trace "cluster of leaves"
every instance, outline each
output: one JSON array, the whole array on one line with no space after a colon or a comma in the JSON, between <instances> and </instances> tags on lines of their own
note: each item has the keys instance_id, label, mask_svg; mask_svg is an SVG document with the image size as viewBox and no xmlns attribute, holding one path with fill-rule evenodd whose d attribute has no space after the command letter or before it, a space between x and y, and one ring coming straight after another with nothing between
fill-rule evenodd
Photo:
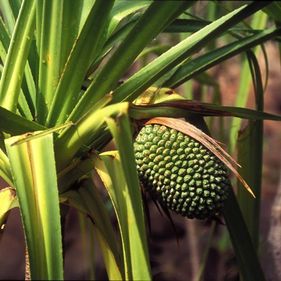
<instances>
[{"instance_id":1,"label":"cluster of leaves","mask_svg":"<svg viewBox=\"0 0 281 281\"><path fill-rule=\"evenodd\" d=\"M255 57L250 49L270 39L278 39L281 29L274 27L259 30L244 27L242 21L267 6L270 12L277 8L270 7L268 2L254 2L225 13L212 22L179 18L195 3L191 1L151 1L55 0L51 1L18 0L14 1L1 1L0 38L1 79L0 84L0 131L2 136L0 146L0 176L11 186L1 191L0 222L4 223L8 211L15 206L20 206L29 256L31 277L35 279L63 279L63 267L59 203L64 203L75 207L94 221L94 229L102 250L105 265L109 279L151 280L143 207L133 150L132 140L131 119L139 120L159 116L186 117L193 114L205 115L234 116L255 120L270 119L280 121L280 117L254 110L226 107L168 98L164 95L156 104L139 105L130 103L152 85L171 87L176 87L202 73L211 67L242 52L247 51L258 84L259 69L255 63ZM119 81L135 61L140 59L146 46L162 32L183 32L191 34L134 73L120 85ZM262 280L262 275L254 249L249 243L241 248L235 226L244 220L235 213L226 216L245 280ZM118 222L121 244L117 242L108 212L90 175L93 168L97 171L105 186L113 205ZM234 39L215 50L207 50L196 57L191 56L227 32ZM113 136L117 150L99 153ZM250 256L251 263L245 259L245 250ZM243 239L249 240L248 233L243 234Z\"/></svg>"}]
</instances>

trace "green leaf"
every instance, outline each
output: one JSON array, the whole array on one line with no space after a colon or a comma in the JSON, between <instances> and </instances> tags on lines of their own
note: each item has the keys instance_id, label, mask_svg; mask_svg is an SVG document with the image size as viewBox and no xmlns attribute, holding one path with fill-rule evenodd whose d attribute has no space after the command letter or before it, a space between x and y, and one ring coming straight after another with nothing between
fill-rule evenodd
<instances>
[{"instance_id":1,"label":"green leaf","mask_svg":"<svg viewBox=\"0 0 281 281\"><path fill-rule=\"evenodd\" d=\"M76 182L81 178L86 175L90 175L92 170L93 170L92 158L93 158L91 154L89 157L83 159L79 158L73 159L73 160L70 165L67 166L66 169L61 170L58 174L58 179L59 193L63 193L71 189Z\"/></svg>"},{"instance_id":2,"label":"green leaf","mask_svg":"<svg viewBox=\"0 0 281 281\"><path fill-rule=\"evenodd\" d=\"M194 3L191 1L186 2L182 1L161 1L163 2L154 1L148 8L135 25L105 65L99 72L90 85L70 116L69 119L75 121L83 114L94 104L114 87L115 87L120 78L147 44L151 42L152 39L176 17L188 7Z\"/></svg>"},{"instance_id":3,"label":"green leaf","mask_svg":"<svg viewBox=\"0 0 281 281\"><path fill-rule=\"evenodd\" d=\"M115 104L110 106L102 107L111 100L111 96L105 96L100 102L96 104L92 111L89 112L83 116L72 126L68 128L60 134L56 141L56 158L58 170L64 168L68 163L83 146L87 146L91 141L99 136L100 130L104 124L105 118L113 115L117 115L121 112L127 111L128 105L127 103L123 103Z\"/></svg>"},{"instance_id":4,"label":"green leaf","mask_svg":"<svg viewBox=\"0 0 281 281\"><path fill-rule=\"evenodd\" d=\"M107 122L116 144L119 154L115 153L111 154L107 153L100 155L108 171L111 178L113 190L109 191L114 202L116 213L119 219L119 224L123 245L126 279L133 280L150 280L151 276L148 255L148 251L144 219L141 191L138 178L135 161L132 138L132 134L128 117L125 113L119 115L114 119L108 117ZM105 184L112 185L105 180L109 180L99 169L99 173Z\"/></svg>"},{"instance_id":5,"label":"green leaf","mask_svg":"<svg viewBox=\"0 0 281 281\"><path fill-rule=\"evenodd\" d=\"M192 33L197 31L203 28L207 25L211 23L211 21L209 20L199 19L199 17L196 18L198 19L177 19L168 26L164 31L164 32L173 33ZM229 32L233 32L237 33L238 32L248 34L253 34L261 31L258 29L251 29L238 27L234 27L229 30ZM213 2L208 2L212 4L215 12L216 8L216 4ZM216 17L212 17L212 21L214 21ZM209 9L208 12L210 11Z\"/></svg>"},{"instance_id":6,"label":"green leaf","mask_svg":"<svg viewBox=\"0 0 281 281\"><path fill-rule=\"evenodd\" d=\"M142 92L169 71L189 57L189 56L203 47L209 42L221 35L231 27L252 14L267 4L263 3L259 3L255 2L248 5L245 5L233 11L213 22L197 32L188 37L154 60L128 79L128 80L114 91L112 103L124 100L133 100Z\"/></svg>"},{"instance_id":7,"label":"green leaf","mask_svg":"<svg viewBox=\"0 0 281 281\"><path fill-rule=\"evenodd\" d=\"M21 108L20 109L21 113L26 117L30 117L31 120L33 115L34 117L35 115L35 95L36 93L34 81L29 64L28 62L27 62L24 73L25 73L23 80L22 91L20 92L19 99L18 101ZM8 52L10 41L10 35L4 23L0 17L0 49L1 47L0 55L2 62L5 63L7 54ZM17 1L13 1L14 4Z\"/></svg>"},{"instance_id":8,"label":"green leaf","mask_svg":"<svg viewBox=\"0 0 281 281\"><path fill-rule=\"evenodd\" d=\"M14 143L20 140L25 140L26 135L17 136L5 140L5 143L10 163L15 186L19 200L20 207L29 254L31 275L32 279L57 280L63 278L62 243L61 238L60 215L55 161L53 147L53 139L51 134L47 134L18 144Z\"/></svg>"},{"instance_id":9,"label":"green leaf","mask_svg":"<svg viewBox=\"0 0 281 281\"><path fill-rule=\"evenodd\" d=\"M10 2L16 2L14 1L0 1L0 5L1 15L3 17L6 27L7 25L7 29L9 32L9 34L12 34L14 29L15 23L15 16L16 16L13 12L12 5L14 4Z\"/></svg>"},{"instance_id":10,"label":"green leaf","mask_svg":"<svg viewBox=\"0 0 281 281\"><path fill-rule=\"evenodd\" d=\"M245 57L243 60L242 64L242 68L240 74L240 80L238 92L236 96L236 98L235 105L241 107L247 106L246 105L248 98L252 79L247 58ZM241 120L237 119L238 118L233 118L231 124L230 141L229 139L230 145L230 151L234 152L236 144L239 130L241 125ZM267 22L267 15L261 12L255 15L252 20L252 25L254 28L257 27L264 28ZM255 54L257 55L260 50L257 46L255 49Z\"/></svg>"},{"instance_id":11,"label":"green leaf","mask_svg":"<svg viewBox=\"0 0 281 281\"><path fill-rule=\"evenodd\" d=\"M94 5L74 45L67 62L55 93L54 97L47 120L48 127L56 124L60 124L64 122L73 108L76 104L80 93L80 89L88 69L93 59L96 58L105 39L105 33L108 22L108 17L113 4L113 0L101 1L103 0L97 0Z\"/></svg>"},{"instance_id":12,"label":"green leaf","mask_svg":"<svg viewBox=\"0 0 281 281\"><path fill-rule=\"evenodd\" d=\"M0 105L12 111L16 111L22 80L30 46L32 37L33 37L35 18L35 1L31 0L23 0L19 15L17 19L16 23L12 37L4 67L3 73L1 77L0 88Z\"/></svg>"},{"instance_id":13,"label":"green leaf","mask_svg":"<svg viewBox=\"0 0 281 281\"><path fill-rule=\"evenodd\" d=\"M197 31L203 28L210 23L209 21L205 21L196 19L177 19L171 23L164 31L165 32L188 32L192 33Z\"/></svg>"},{"instance_id":14,"label":"green leaf","mask_svg":"<svg viewBox=\"0 0 281 281\"><path fill-rule=\"evenodd\" d=\"M22 91L25 99L28 106L28 109L24 111L25 115L26 116L27 116L26 112L30 112L30 118L28 119L35 119L36 117L36 91L36 86L34 80L34 79L31 68L29 62L27 62L24 73L25 74L23 78ZM22 105L19 97L19 101L18 101L20 106Z\"/></svg>"},{"instance_id":15,"label":"green leaf","mask_svg":"<svg viewBox=\"0 0 281 281\"><path fill-rule=\"evenodd\" d=\"M62 37L61 46L62 53L61 54L61 65L64 66L67 60L75 42L84 25L87 18L92 8L95 1L93 0L83 1L85 0L77 0L72 2L70 6L69 1L64 0L63 5L62 32L63 33L59 35Z\"/></svg>"},{"instance_id":16,"label":"green leaf","mask_svg":"<svg viewBox=\"0 0 281 281\"><path fill-rule=\"evenodd\" d=\"M29 107L28 103L26 99L26 97L21 88L18 98L18 113L25 118L31 120L33 119L33 117Z\"/></svg>"},{"instance_id":17,"label":"green leaf","mask_svg":"<svg viewBox=\"0 0 281 281\"><path fill-rule=\"evenodd\" d=\"M256 110L245 108L236 107L224 106L213 104L199 102L190 100L181 100L175 100L167 101L151 105L130 105L130 116L136 119L144 119L161 116L170 117L183 117L191 114L195 114L203 116L233 116L246 119L255 120L270 120L281 121L281 116L268 113Z\"/></svg>"},{"instance_id":18,"label":"green leaf","mask_svg":"<svg viewBox=\"0 0 281 281\"><path fill-rule=\"evenodd\" d=\"M45 0L37 2L37 6L40 11L42 11L41 18L42 23L41 24L40 34L38 39L40 43L39 54L39 80L38 84L41 95L39 96L44 97L45 107L42 106L38 112L39 114L38 118L41 119L44 114L44 109L49 107L52 101L53 96L59 80L60 75L62 70L61 57L63 51L62 48L62 34L63 8L64 1L60 0L53 0L51 1Z\"/></svg>"},{"instance_id":19,"label":"green leaf","mask_svg":"<svg viewBox=\"0 0 281 281\"><path fill-rule=\"evenodd\" d=\"M194 59L182 64L172 76L168 80L163 83L163 86L168 86L173 88L177 87L195 76L212 67L231 57L241 53L272 38L280 33L280 29L276 29L272 28L274 29L265 30L249 37L237 40L231 43L202 55Z\"/></svg>"},{"instance_id":20,"label":"green leaf","mask_svg":"<svg viewBox=\"0 0 281 281\"><path fill-rule=\"evenodd\" d=\"M225 203L223 211L223 215L230 235L233 247L234 248L240 271L242 275L244 281L266 281L261 267L254 247L250 236L245 223L234 193L230 187L229 197Z\"/></svg>"},{"instance_id":21,"label":"green leaf","mask_svg":"<svg viewBox=\"0 0 281 281\"><path fill-rule=\"evenodd\" d=\"M13 14L14 18L17 18L18 15L20 10L21 4L21 0L16 0L12 1L7 1L10 2L11 9Z\"/></svg>"},{"instance_id":22,"label":"green leaf","mask_svg":"<svg viewBox=\"0 0 281 281\"><path fill-rule=\"evenodd\" d=\"M116 1L112 10L110 18L110 23L108 29L108 34L112 34L115 30L119 23L129 15L136 12L140 9L147 7L150 3L147 1L130 1L132 2L126 1Z\"/></svg>"},{"instance_id":23,"label":"green leaf","mask_svg":"<svg viewBox=\"0 0 281 281\"><path fill-rule=\"evenodd\" d=\"M50 1L46 1L37 1L37 7L38 11L41 11L38 21L41 20L38 32L38 38L40 43L38 49L40 55L39 74L39 90L43 94L39 96L39 100L38 121L43 122L46 118L46 116L50 107L59 81L68 58L80 31L80 25L84 26L85 19L92 7L92 1L75 0L70 6L68 0L58 0Z\"/></svg>"},{"instance_id":24,"label":"green leaf","mask_svg":"<svg viewBox=\"0 0 281 281\"><path fill-rule=\"evenodd\" d=\"M129 32L134 26L137 20L141 15L141 14L137 12L150 4L148 1L136 1L134 2L116 1L114 6L111 12L109 25L107 33L108 33L106 42L99 57L90 67L88 72L89 74L93 73L104 58L111 51L112 47L123 40L127 36Z\"/></svg>"},{"instance_id":25,"label":"green leaf","mask_svg":"<svg viewBox=\"0 0 281 281\"><path fill-rule=\"evenodd\" d=\"M106 269L108 274L109 280L121 280L124 273L124 269L122 268L121 257L119 253L116 241L116 237L109 216L108 211L103 203L98 190L89 179L83 179L78 190L72 190L65 193L61 195L63 201L66 200L64 203L68 204L76 208L87 215L89 215L94 223L94 225L98 232L98 236L101 244L101 248L104 258Z\"/></svg>"},{"instance_id":26,"label":"green leaf","mask_svg":"<svg viewBox=\"0 0 281 281\"><path fill-rule=\"evenodd\" d=\"M108 192L114 208L117 217L121 238L123 250L123 256L125 272L125 280L151 280L150 274L149 263L146 253L147 249L145 249L143 244L146 238L139 227L141 226L142 221L136 221L136 209L140 208L141 201L133 201L132 196L140 196L140 190L136 185L134 189L137 195L131 194L133 186L129 187L126 181L123 169L118 152L105 152L98 157L95 162L95 167ZM142 209L140 214L142 217Z\"/></svg>"},{"instance_id":27,"label":"green leaf","mask_svg":"<svg viewBox=\"0 0 281 281\"><path fill-rule=\"evenodd\" d=\"M35 122L26 119L4 108L0 106L0 117L1 121L0 126L0 131L11 134L12 135L22 134L28 132L45 129L45 127Z\"/></svg>"},{"instance_id":28,"label":"green leaf","mask_svg":"<svg viewBox=\"0 0 281 281\"><path fill-rule=\"evenodd\" d=\"M263 149L263 120L253 120L248 123L248 125L239 135L237 143L238 147L238 162L242 166L241 171L241 175L251 187L256 197L255 199L251 198L244 193L244 191L239 188L240 184L238 182L238 189L237 196L240 206L242 212L254 245L256 249L258 249L259 241L260 210L261 200L262 178L262 169L263 163L262 159ZM254 81L256 96L256 108L263 111L263 102L264 94L261 76L261 72L256 57L253 55L248 57L253 67L253 73L252 73Z\"/></svg>"},{"instance_id":29,"label":"green leaf","mask_svg":"<svg viewBox=\"0 0 281 281\"><path fill-rule=\"evenodd\" d=\"M6 187L8 188L1 189L0 192L0 230L1 230L6 221L8 214L9 211L14 208L19 206L15 191L15 189L10 187Z\"/></svg>"},{"instance_id":30,"label":"green leaf","mask_svg":"<svg viewBox=\"0 0 281 281\"><path fill-rule=\"evenodd\" d=\"M0 56L1 54L1 58L2 62L5 62L6 57L10 42L10 36L8 32L7 28L1 17L0 18L0 34L1 48L2 50Z\"/></svg>"}]
</instances>

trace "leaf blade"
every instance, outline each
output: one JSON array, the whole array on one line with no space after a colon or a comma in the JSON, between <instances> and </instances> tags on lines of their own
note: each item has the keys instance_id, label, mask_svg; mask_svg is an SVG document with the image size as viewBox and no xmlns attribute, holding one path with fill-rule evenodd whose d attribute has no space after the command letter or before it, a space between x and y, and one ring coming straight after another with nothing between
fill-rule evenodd
<instances>
[{"instance_id":1,"label":"leaf blade","mask_svg":"<svg viewBox=\"0 0 281 281\"><path fill-rule=\"evenodd\" d=\"M0 127L0 131L8 133L12 135L21 134L32 131L41 130L45 129L45 127L41 125L40 124L26 119L0 106L0 116L1 120Z\"/></svg>"},{"instance_id":2,"label":"leaf blade","mask_svg":"<svg viewBox=\"0 0 281 281\"><path fill-rule=\"evenodd\" d=\"M133 62L143 48L167 25L170 21L193 3L192 1L185 2L177 1L165 1L161 2L154 1L148 8L129 33L107 63L101 70L92 82L78 104L74 109L69 118L72 120L77 120L78 116L85 113L93 103L94 104L114 87L122 75ZM122 59L126 56L126 60Z\"/></svg>"},{"instance_id":3,"label":"leaf blade","mask_svg":"<svg viewBox=\"0 0 281 281\"><path fill-rule=\"evenodd\" d=\"M144 215L141 192L134 154L131 129L128 116L124 113L115 118L115 120L111 119L107 119L108 126L113 136L120 155L120 168L122 169L126 186L124 191L127 195L127 199L124 203L120 200L124 199L118 194L119 198L120 208L125 207L126 212L122 214L126 216L121 221L125 221L125 225L121 225L121 227L128 236L128 240L123 244L127 249L129 260L127 260L128 264L128 275L129 279L138 280L151 280L151 275L148 257L148 250L144 219Z\"/></svg>"},{"instance_id":4,"label":"leaf blade","mask_svg":"<svg viewBox=\"0 0 281 281\"><path fill-rule=\"evenodd\" d=\"M89 66L93 58L97 56L104 39L104 32L106 28L108 20L108 16L111 10L113 4L113 0L109 0L105 2L100 0L97 0L94 5L74 45L57 87L54 97L47 119L46 123L50 126L64 122L75 105L76 105L78 97L80 93L80 89Z\"/></svg>"},{"instance_id":5,"label":"leaf blade","mask_svg":"<svg viewBox=\"0 0 281 281\"><path fill-rule=\"evenodd\" d=\"M160 77L187 58L196 51L202 48L208 42L216 37L221 35L223 31L225 31L242 20L240 19L247 17L265 5L267 4L263 3L263 5L252 3L253 4L245 5L233 11L213 22L197 32L188 37L157 58L128 79L128 80L114 91L113 96L113 102L116 102L126 100L134 100L137 96L154 82L158 80Z\"/></svg>"},{"instance_id":6,"label":"leaf blade","mask_svg":"<svg viewBox=\"0 0 281 281\"><path fill-rule=\"evenodd\" d=\"M269 29L271 30L266 30L248 37L241 39L210 52L203 55L192 60L187 63L182 64L178 69L169 79L164 82L163 86L168 86L173 88L177 87L188 80L202 72L227 59L251 48L256 45L260 44L276 35L280 34L280 29Z\"/></svg>"},{"instance_id":7,"label":"leaf blade","mask_svg":"<svg viewBox=\"0 0 281 281\"><path fill-rule=\"evenodd\" d=\"M200 102L196 101L179 99L181 100L173 100L142 106L144 105L130 105L130 114L132 118L139 119L145 119L153 117L163 116L168 117L183 117L187 115L194 114L205 116L233 116L246 119L253 120L268 120L281 121L281 116L257 110L246 108L238 107L224 106L213 104Z\"/></svg>"},{"instance_id":8,"label":"leaf blade","mask_svg":"<svg viewBox=\"0 0 281 281\"><path fill-rule=\"evenodd\" d=\"M19 16L17 19L14 31L12 37L4 67L3 73L1 77L0 88L0 105L12 111L16 110L24 71L32 36L33 36L35 19L35 1L30 0L23 1Z\"/></svg>"},{"instance_id":9,"label":"leaf blade","mask_svg":"<svg viewBox=\"0 0 281 281\"><path fill-rule=\"evenodd\" d=\"M33 279L63 279L63 273L62 250L59 203L56 176L56 169L54 156L52 135L50 134L17 145L13 145L14 142L26 136L17 136L5 140L5 143L11 165L11 168L19 201L29 253L31 275Z\"/></svg>"}]
</instances>

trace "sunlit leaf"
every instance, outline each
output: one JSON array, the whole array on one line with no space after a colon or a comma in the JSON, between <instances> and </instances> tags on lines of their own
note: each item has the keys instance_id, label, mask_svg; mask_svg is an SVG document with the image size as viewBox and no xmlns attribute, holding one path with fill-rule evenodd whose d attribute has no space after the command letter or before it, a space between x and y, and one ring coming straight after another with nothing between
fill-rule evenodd
<instances>
[{"instance_id":1,"label":"sunlit leaf","mask_svg":"<svg viewBox=\"0 0 281 281\"><path fill-rule=\"evenodd\" d=\"M20 93L20 89L25 67L26 62L30 45L34 30L35 16L35 1L30 0L23 1L19 16L17 19L14 31L12 37L4 67L3 73L1 77L0 88L0 105L5 108L15 111L17 107L18 101L18 97Z\"/></svg>"},{"instance_id":2,"label":"sunlit leaf","mask_svg":"<svg viewBox=\"0 0 281 281\"><path fill-rule=\"evenodd\" d=\"M113 4L112 0L103 1L101 0L97 0L92 8L84 25L73 47L59 82L51 105L47 120L47 124L50 126L64 122L67 118L70 112L76 104L80 93L80 89L91 62L98 54L105 40L105 32L107 27L109 14Z\"/></svg>"},{"instance_id":3,"label":"sunlit leaf","mask_svg":"<svg viewBox=\"0 0 281 281\"><path fill-rule=\"evenodd\" d=\"M117 152L110 152L104 153L95 161L95 167L105 186L108 192L115 210L119 226L123 249L123 256L125 272L125 278L129 280L151 280L149 269L146 245L145 244L146 239L145 239L142 227L143 222L142 213L143 212L140 208L142 204L140 200L136 201L133 197L140 197L140 190L138 186L128 186L121 163L119 155ZM134 170L134 166L130 166L129 169Z\"/></svg>"},{"instance_id":4,"label":"sunlit leaf","mask_svg":"<svg viewBox=\"0 0 281 281\"><path fill-rule=\"evenodd\" d=\"M113 100L115 102L126 100L134 100L138 95L155 82L164 74L173 69L173 68L181 63L191 55L199 50L216 37L221 36L223 32L250 15L260 8L259 4L256 2L248 5L245 5L227 14L191 35L160 56L155 59L133 75L123 84L114 91Z\"/></svg>"},{"instance_id":5,"label":"sunlit leaf","mask_svg":"<svg viewBox=\"0 0 281 281\"><path fill-rule=\"evenodd\" d=\"M78 119L81 114L83 115L87 110L114 87L115 87L118 81L124 73L147 44L151 42L152 39L176 17L185 9L192 5L193 1L162 1L161 3L157 1L153 1L143 14L111 57L109 61L104 65L90 85L82 98L72 113L69 118L74 121Z\"/></svg>"},{"instance_id":6,"label":"sunlit leaf","mask_svg":"<svg viewBox=\"0 0 281 281\"><path fill-rule=\"evenodd\" d=\"M25 138L25 135L12 137L5 140L6 147L11 166L12 173L16 190L18 197L29 255L31 275L32 279L63 279L62 247L60 221L60 215L56 172L56 168L54 156L52 134L48 134L22 143L18 145L12 145L16 142Z\"/></svg>"}]
</instances>

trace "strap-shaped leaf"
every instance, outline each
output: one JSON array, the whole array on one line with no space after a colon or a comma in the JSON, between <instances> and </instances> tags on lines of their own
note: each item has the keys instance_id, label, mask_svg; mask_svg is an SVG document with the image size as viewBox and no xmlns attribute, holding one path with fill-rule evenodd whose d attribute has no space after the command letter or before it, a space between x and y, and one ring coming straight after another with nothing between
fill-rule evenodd
<instances>
[{"instance_id":1,"label":"strap-shaped leaf","mask_svg":"<svg viewBox=\"0 0 281 281\"><path fill-rule=\"evenodd\" d=\"M130 105L130 114L132 118L139 119L146 119L154 117L162 116L169 117L182 117L187 116L191 114L195 114L203 116L233 116L246 119L255 120L270 120L281 121L281 116L260 111L251 109L238 107L224 106L200 102L189 100L178 99L176 100L170 100L164 101L160 103L156 103L151 105Z\"/></svg>"},{"instance_id":2,"label":"strap-shaped leaf","mask_svg":"<svg viewBox=\"0 0 281 281\"><path fill-rule=\"evenodd\" d=\"M281 33L281 29L276 29L272 28L274 29L265 30L253 35L238 40L219 48L204 54L181 65L177 70L168 80L164 82L164 86L175 88L202 72L219 63L229 58L247 50L268 40Z\"/></svg>"},{"instance_id":3,"label":"strap-shaped leaf","mask_svg":"<svg viewBox=\"0 0 281 281\"><path fill-rule=\"evenodd\" d=\"M260 210L261 202L262 180L263 154L263 120L253 120L248 123L247 127L243 129L243 131L239 133L237 144L238 156L238 160L242 167L241 174L253 189L256 196L256 200L253 200L244 194L246 193L238 189L237 196L240 206L242 212L254 245L255 249L258 249L259 241ZM264 108L264 95L261 72L256 56L254 54L248 55L249 60L253 66L253 78L255 87L256 108L262 111Z\"/></svg>"},{"instance_id":4,"label":"strap-shaped leaf","mask_svg":"<svg viewBox=\"0 0 281 281\"><path fill-rule=\"evenodd\" d=\"M70 120L76 120L83 114L102 97L110 91L117 83L124 73L148 43L164 29L169 23L186 9L193 4L193 1L153 1L151 5L147 9L120 45L92 82L74 110L69 117Z\"/></svg>"},{"instance_id":5,"label":"strap-shaped leaf","mask_svg":"<svg viewBox=\"0 0 281 281\"><path fill-rule=\"evenodd\" d=\"M236 96L235 106L240 107L242 107L246 106L248 99L250 91L250 89L252 81L252 75L251 70L249 67L249 62L247 58L248 57L244 57L241 67L239 86ZM235 149L238 135L241 125L241 120L237 119L238 118L233 118L231 123L230 140L230 150L232 153ZM264 28L267 22L266 19L267 19L267 15L263 13L258 13L253 17L252 22L252 26L255 27L260 28ZM254 54L256 55L260 52L260 48L256 47L254 50Z\"/></svg>"},{"instance_id":6,"label":"strap-shaped leaf","mask_svg":"<svg viewBox=\"0 0 281 281\"><path fill-rule=\"evenodd\" d=\"M111 17L108 29L108 34L111 34L116 28L121 21L129 15L136 12L137 11L142 8L147 7L150 3L147 1L134 1L128 2L120 1L116 1L114 5L111 13Z\"/></svg>"},{"instance_id":7,"label":"strap-shaped leaf","mask_svg":"<svg viewBox=\"0 0 281 281\"><path fill-rule=\"evenodd\" d=\"M39 121L42 122L46 119L46 116L50 107L64 67L68 58L75 41L78 37L80 26L84 24L84 21L92 7L92 1L75 0L71 3L67 0L55 0L53 1L44 0L36 2L37 6L37 22L38 52L40 56L39 61L39 73L38 82L41 95L38 96L38 106L39 108L37 116Z\"/></svg>"},{"instance_id":8,"label":"strap-shaped leaf","mask_svg":"<svg viewBox=\"0 0 281 281\"><path fill-rule=\"evenodd\" d=\"M122 242L125 277L126 280L150 280L150 268L147 254L146 237L143 227L143 216L141 206L140 188L138 184L134 186L127 182L121 162L120 157L117 151L102 153L95 161L95 167L107 190L111 199L117 218ZM129 170L134 170L135 166L130 166Z\"/></svg>"},{"instance_id":9,"label":"strap-shaped leaf","mask_svg":"<svg viewBox=\"0 0 281 281\"><path fill-rule=\"evenodd\" d=\"M245 5L229 13L196 32L191 35L154 60L131 77L123 84L114 91L113 98L113 102L116 102L124 100L133 100L142 92L169 71L182 62L195 52L199 50L215 38L221 35L230 28L266 5L268 5L264 2L255 2L248 5Z\"/></svg>"},{"instance_id":10,"label":"strap-shaped leaf","mask_svg":"<svg viewBox=\"0 0 281 281\"><path fill-rule=\"evenodd\" d=\"M0 126L0 131L11 134L11 135L22 134L28 132L45 129L45 127L35 122L26 119L4 108L0 106L0 117L1 121Z\"/></svg>"},{"instance_id":11,"label":"strap-shaped leaf","mask_svg":"<svg viewBox=\"0 0 281 281\"><path fill-rule=\"evenodd\" d=\"M53 146L53 138L52 134L42 135L35 133L36 137L25 142L26 135L17 136L5 140L6 147L11 166L14 183L19 201L27 244L30 263L31 279L44 280L59 280L63 278L62 244L61 237L60 216L59 203L55 162Z\"/></svg>"},{"instance_id":12,"label":"strap-shaped leaf","mask_svg":"<svg viewBox=\"0 0 281 281\"><path fill-rule=\"evenodd\" d=\"M39 50L39 90L41 94L39 97L44 97L46 105L40 107L39 116L37 116L41 119L44 112L45 107L48 107L49 107L61 73L62 69L61 61L62 49L62 38L61 36L62 32L63 10L62 8L64 1L58 0L47 1L43 0L44 1L38 1L37 6L42 13L40 16L41 22L40 34L36 33L41 37L38 38L40 47Z\"/></svg>"},{"instance_id":13,"label":"strap-shaped leaf","mask_svg":"<svg viewBox=\"0 0 281 281\"><path fill-rule=\"evenodd\" d=\"M21 84L27 59L32 37L33 37L35 18L35 1L31 0L24 0L21 7L16 23L12 37L4 67L3 73L1 77L0 88L0 105L12 111L16 110L18 102L18 97L20 93Z\"/></svg>"},{"instance_id":14,"label":"strap-shaped leaf","mask_svg":"<svg viewBox=\"0 0 281 281\"><path fill-rule=\"evenodd\" d=\"M65 168L68 163L83 146L87 146L89 142L98 137L101 129L105 122L105 118L109 117L113 115L117 115L122 112L127 111L128 107L128 103L122 103L116 104L109 106L104 106L111 100L111 96L106 96L98 102L92 110L83 116L72 126L63 131L60 135L56 141L56 153L57 169Z\"/></svg>"},{"instance_id":15,"label":"strap-shaped leaf","mask_svg":"<svg viewBox=\"0 0 281 281\"><path fill-rule=\"evenodd\" d=\"M80 93L80 89L89 66L93 58L97 56L105 39L105 33L108 21L108 17L113 4L113 0L109 0L105 1L101 0L97 0L92 8L84 25L74 45L64 69L56 90L47 120L47 124L50 126L63 123L66 119L69 113L77 103L77 99Z\"/></svg>"},{"instance_id":16,"label":"strap-shaped leaf","mask_svg":"<svg viewBox=\"0 0 281 281\"><path fill-rule=\"evenodd\" d=\"M23 116L30 117L31 120L33 115L35 117L35 97L36 93L34 81L32 73L30 67L29 63L27 62L24 73L25 73L22 83L22 88L19 97L18 104L19 102L20 111ZM5 62L8 51L11 38L6 26L1 17L0 20L0 50L1 48L0 55L1 59L4 64ZM17 1L13 1L9 3L16 5ZM3 6L8 6L8 2ZM2 12L5 13L5 10ZM17 12L17 7L16 10Z\"/></svg>"},{"instance_id":17,"label":"strap-shaped leaf","mask_svg":"<svg viewBox=\"0 0 281 281\"><path fill-rule=\"evenodd\" d=\"M245 281L266 281L261 267L259 262L258 257L252 242L251 238L244 220L236 198L232 188L230 188L229 197L226 202L223 210L223 214L231 239L232 243L237 259L239 265L239 269Z\"/></svg>"},{"instance_id":18,"label":"strap-shaped leaf","mask_svg":"<svg viewBox=\"0 0 281 281\"><path fill-rule=\"evenodd\" d=\"M18 1L2 1L0 2L1 16L2 16L8 31L11 35L13 32L13 30L15 25L15 21L16 13L15 9L13 9L14 4L16 3L13 3Z\"/></svg>"},{"instance_id":19,"label":"strap-shaped leaf","mask_svg":"<svg viewBox=\"0 0 281 281\"><path fill-rule=\"evenodd\" d=\"M119 151L103 153L95 162L95 167L107 189L112 201L117 216L122 240L125 272L125 277L129 280L150 280L151 276L148 256L148 252L143 210L141 192L135 162L133 147L132 137L129 120L125 112L113 119L108 117L107 122L116 144Z\"/></svg>"}]
</instances>

